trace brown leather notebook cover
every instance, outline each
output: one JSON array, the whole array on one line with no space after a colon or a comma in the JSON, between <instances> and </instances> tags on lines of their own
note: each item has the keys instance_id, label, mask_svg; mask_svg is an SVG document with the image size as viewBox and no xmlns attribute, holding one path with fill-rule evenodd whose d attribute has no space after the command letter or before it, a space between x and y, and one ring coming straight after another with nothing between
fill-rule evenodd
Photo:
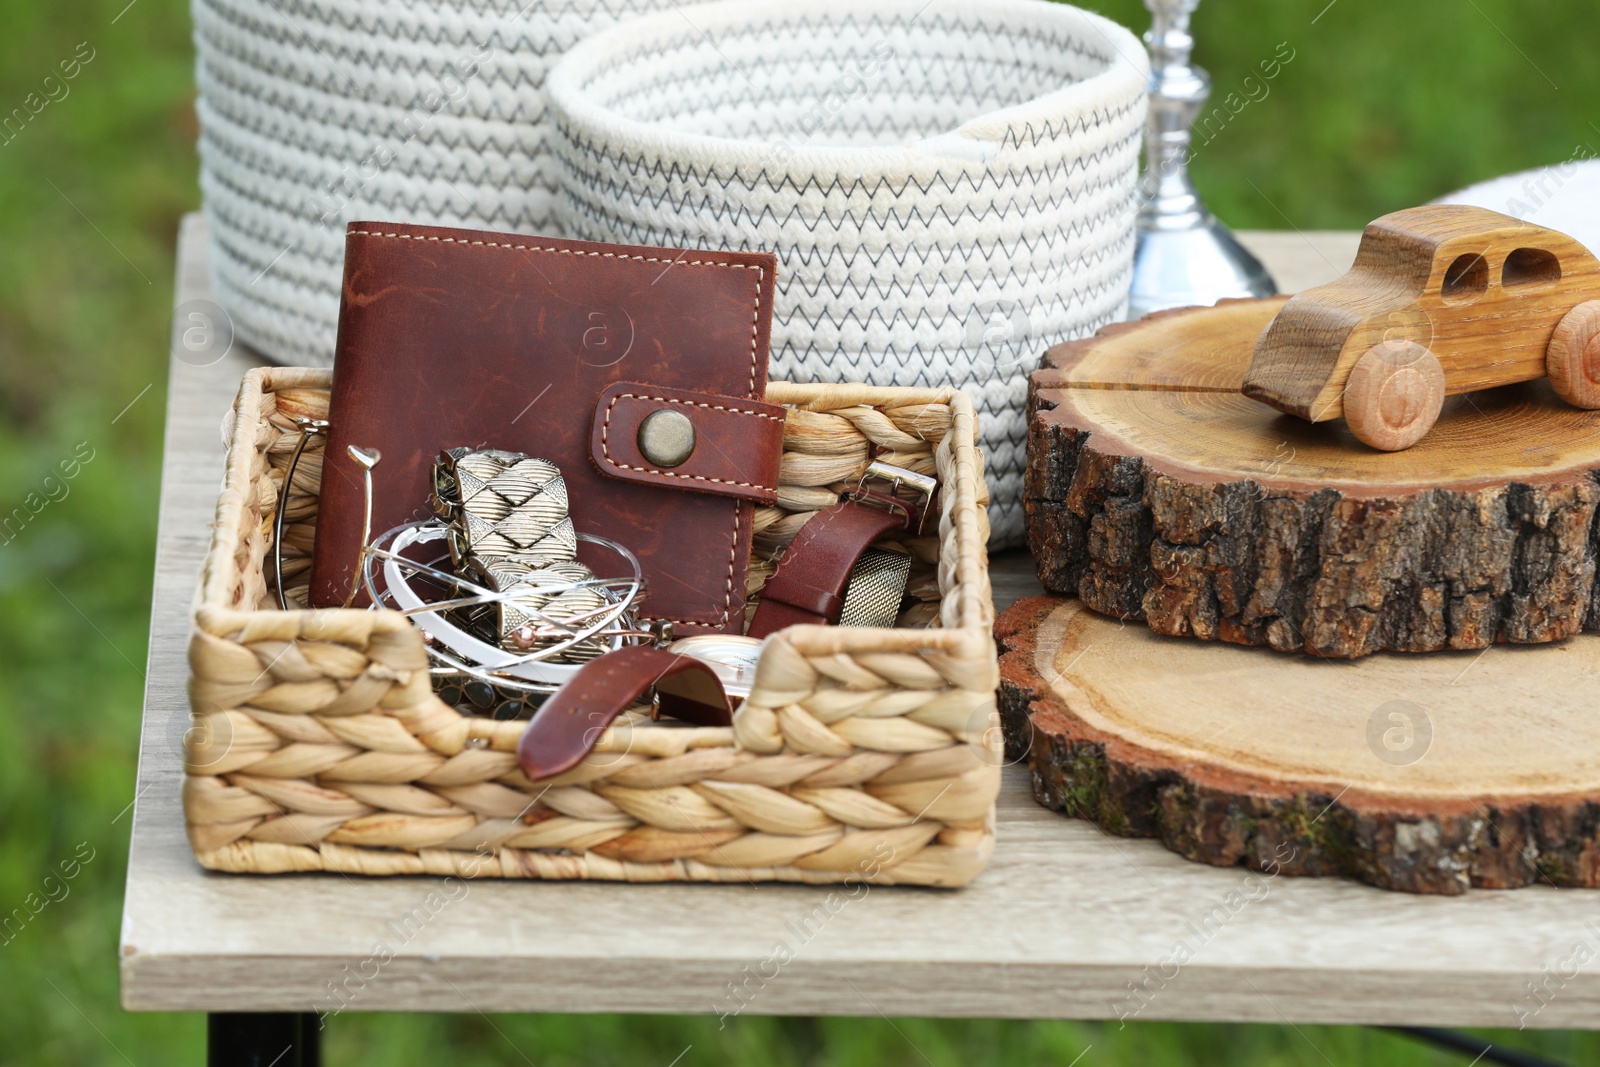
<instances>
[{"instance_id":1,"label":"brown leather notebook cover","mask_svg":"<svg viewBox=\"0 0 1600 1067\"><path fill-rule=\"evenodd\" d=\"M673 620L681 633L740 630L754 503L774 500L783 411L760 401L765 389L775 262L773 255L619 246L424 226L358 222L350 224L312 578L312 601L334 607L346 599L359 553L363 502L361 469L345 453L348 445L379 449L372 533L427 517L430 467L440 449L464 445L522 452L554 461L564 473L576 529L620 541L640 557L648 581L647 618ZM691 415L699 438L691 458L671 469L654 466L640 455L636 428L652 411L666 407Z\"/></svg>"}]
</instances>

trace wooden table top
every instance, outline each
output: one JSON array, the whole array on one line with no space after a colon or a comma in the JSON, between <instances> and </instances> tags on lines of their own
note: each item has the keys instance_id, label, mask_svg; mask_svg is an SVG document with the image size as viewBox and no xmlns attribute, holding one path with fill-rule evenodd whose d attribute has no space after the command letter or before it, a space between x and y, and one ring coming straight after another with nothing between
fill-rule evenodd
<instances>
[{"instance_id":1,"label":"wooden table top","mask_svg":"<svg viewBox=\"0 0 1600 1067\"><path fill-rule=\"evenodd\" d=\"M1516 1025L1516 1008L1536 1009L1523 984L1552 970L1551 998L1528 1025L1592 1026L1600 1003L1600 971L1571 971L1576 945L1600 950L1600 896L1541 888L1434 899L1391 893L1336 879L1277 879L1188 863L1151 841L1118 839L1034 805L1023 770L1008 769L993 862L972 886L960 891L876 888L847 900L828 887L504 882L489 879L447 886L437 878L362 879L338 875L246 877L203 872L188 851L180 803L188 614L224 464L220 425L242 373L260 360L238 347L209 366L172 360L144 725L121 940L122 1001L129 1010L311 1011L334 1006L333 983L348 989L346 1010L720 1013L730 1009L729 983L743 984L752 1014L1112 1018ZM1354 258L1355 234L1246 234L1286 289L1316 284L1337 275ZM207 299L204 221L190 216L181 231L176 304ZM1009 553L995 560L995 592L1002 605L1035 589L1026 554ZM770 974L780 941L794 957Z\"/></svg>"}]
</instances>

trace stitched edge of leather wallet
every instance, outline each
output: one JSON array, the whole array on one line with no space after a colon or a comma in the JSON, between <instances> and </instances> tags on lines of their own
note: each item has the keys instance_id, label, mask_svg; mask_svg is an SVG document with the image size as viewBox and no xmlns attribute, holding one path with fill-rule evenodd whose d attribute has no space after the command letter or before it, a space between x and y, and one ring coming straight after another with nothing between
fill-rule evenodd
<instances>
[{"instance_id":1,"label":"stitched edge of leather wallet","mask_svg":"<svg viewBox=\"0 0 1600 1067\"><path fill-rule=\"evenodd\" d=\"M528 326L541 287L551 280L565 257L582 256L645 267L620 276L617 288L596 294L596 299L626 301L632 294L662 301L675 292L677 302L654 316L661 334L639 334L640 350L608 376L606 366L589 360L552 413L573 423L563 429L563 455L553 456L569 479L625 485L603 475L589 454L591 423L598 394L646 368L668 388L725 395L755 406L764 392L776 258L766 253L728 253L612 245L417 225L357 221L348 226L345 287L338 352L358 354L336 365L324 481L323 520L330 486L341 479L339 539L320 537L312 571L315 604L340 604L348 587L359 539L359 514L352 533L349 513L359 511L359 472L344 455L345 446L382 419L360 418L352 428L342 412L360 405L359 395L383 396L385 376L413 376L447 383L450 371L481 375L487 352L468 353L480 324L464 317L488 306L486 314L501 315L498 305L473 299L491 289L528 298L525 307L506 313L501 325ZM660 516L692 517L702 549L699 573L687 576L694 593L656 601L664 606L646 617L669 619L688 632L726 631L742 623L753 514L751 501L725 497L664 512ZM423 397L421 410L389 413L389 437L402 441L373 474L381 482L374 535L425 503L425 493L404 488L425 483L420 470L441 447L491 445L538 455L537 441L512 434L487 440L431 440L410 428L438 412L432 391L410 385L412 397ZM575 485L574 515L583 531L629 541L662 576L675 561L670 540L649 529L621 528L619 513L652 515L651 485L637 485L626 509L608 499L596 508L614 529L583 521L583 489ZM489 382L469 394L491 411L488 425L513 424L523 398L502 412L510 386L529 383L527 401L537 399L541 363L533 357L499 371L505 382ZM728 284L697 281L711 267L747 270L753 281L741 299L749 319L739 318ZM690 328L695 312L671 313L686 300L714 319L715 349L708 353ZM386 299L426 304L428 319L415 307L401 306L401 321L416 325L417 345L395 322L383 323ZM402 487L403 507L386 506L384 484ZM557 350L580 358L569 330ZM460 346L443 338L462 325ZM497 352L513 346L495 333ZM451 311L458 290L461 313ZM469 357L481 356L476 372ZM574 285L557 291L570 297Z\"/></svg>"}]
</instances>

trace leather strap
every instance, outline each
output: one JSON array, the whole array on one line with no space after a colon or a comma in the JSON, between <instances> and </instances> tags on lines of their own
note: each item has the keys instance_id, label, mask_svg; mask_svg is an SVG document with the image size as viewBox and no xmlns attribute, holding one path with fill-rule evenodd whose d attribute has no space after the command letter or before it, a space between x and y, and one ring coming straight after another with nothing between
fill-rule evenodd
<instances>
[{"instance_id":1,"label":"leather strap","mask_svg":"<svg viewBox=\"0 0 1600 1067\"><path fill-rule=\"evenodd\" d=\"M907 514L847 500L820 511L805 524L784 553L773 576L767 581L747 635L761 639L780 629L797 624L826 624L838 619L843 607L845 591L856 563L871 544L890 531L907 528Z\"/></svg>"},{"instance_id":2,"label":"leather strap","mask_svg":"<svg viewBox=\"0 0 1600 1067\"><path fill-rule=\"evenodd\" d=\"M733 718L721 681L704 661L646 646L635 646L607 653L585 665L536 712L519 742L517 754L522 771L532 780L551 777L577 766L593 748L603 731L654 686L662 713L703 726L730 726Z\"/></svg>"},{"instance_id":3,"label":"leather strap","mask_svg":"<svg viewBox=\"0 0 1600 1067\"><path fill-rule=\"evenodd\" d=\"M606 388L598 398L591 431L591 459L601 474L621 481L748 500L765 506L776 503L786 412L782 406L751 399L621 381ZM639 436L648 417L669 411L692 427L692 444L687 455L669 467L653 461Z\"/></svg>"}]
</instances>

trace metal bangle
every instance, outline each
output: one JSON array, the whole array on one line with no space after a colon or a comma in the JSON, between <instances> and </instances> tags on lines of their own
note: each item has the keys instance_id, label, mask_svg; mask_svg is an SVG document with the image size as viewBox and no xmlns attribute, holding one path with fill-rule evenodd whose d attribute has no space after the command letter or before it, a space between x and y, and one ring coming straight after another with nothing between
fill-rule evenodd
<instances>
[{"instance_id":1,"label":"metal bangle","mask_svg":"<svg viewBox=\"0 0 1600 1067\"><path fill-rule=\"evenodd\" d=\"M327 430L329 426L328 421L296 416L293 420L300 428L301 436L291 457L280 492L273 527L273 547L275 590L279 608L287 611L289 607L283 581L282 550L290 488L302 454L312 437Z\"/></svg>"}]
</instances>

